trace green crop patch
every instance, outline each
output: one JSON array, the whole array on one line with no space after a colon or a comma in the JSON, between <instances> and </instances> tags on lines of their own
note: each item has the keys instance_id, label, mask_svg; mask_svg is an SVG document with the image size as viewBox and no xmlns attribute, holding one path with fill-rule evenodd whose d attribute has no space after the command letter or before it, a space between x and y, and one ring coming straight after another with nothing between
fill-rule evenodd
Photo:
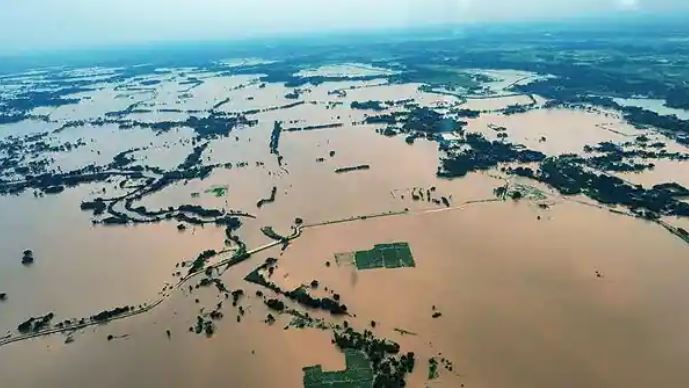
<instances>
[{"instance_id":1,"label":"green crop patch","mask_svg":"<svg viewBox=\"0 0 689 388\"><path fill-rule=\"evenodd\" d=\"M210 194L211 194L218 198L226 196L228 190L228 186L220 185L215 185L217 186L212 186L204 192Z\"/></svg>"},{"instance_id":2,"label":"green crop patch","mask_svg":"<svg viewBox=\"0 0 689 388\"><path fill-rule=\"evenodd\" d=\"M396 243L377 244L370 250L357 251L353 253L354 259L354 263L359 270L382 268L414 267L415 263L408 243L404 242L394 242ZM336 254L336 259L344 257L345 254Z\"/></svg>"},{"instance_id":3,"label":"green crop patch","mask_svg":"<svg viewBox=\"0 0 689 388\"><path fill-rule=\"evenodd\" d=\"M372 387L374 375L370 362L367 358L364 353L356 350L345 350L345 358L346 366L345 370L339 371L323 371L321 365L311 366L303 368L303 383L305 388L367 388Z\"/></svg>"}]
</instances>

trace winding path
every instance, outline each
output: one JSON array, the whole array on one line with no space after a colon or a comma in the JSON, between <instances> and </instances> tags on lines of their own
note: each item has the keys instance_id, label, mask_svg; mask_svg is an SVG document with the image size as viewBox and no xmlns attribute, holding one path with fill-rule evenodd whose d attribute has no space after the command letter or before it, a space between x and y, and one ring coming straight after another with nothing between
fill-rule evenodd
<instances>
[{"instance_id":1,"label":"winding path","mask_svg":"<svg viewBox=\"0 0 689 388\"><path fill-rule=\"evenodd\" d=\"M271 248L300 237L304 229L365 220L384 217L428 214L447 211L460 210L472 205L494 202L502 202L498 199L485 199L481 200L468 201L456 206L441 208L422 209L413 211L407 210L384 212L319 222L294 226L292 234L288 236L283 240L276 240L247 251L242 254L235 253L230 257L213 264L206 265L198 271L187 275L180 279L170 290L179 288L188 281L209 269L224 267L228 268L246 260L252 255ZM58 333L73 332L91 326L103 325L109 322L139 315L150 311L162 304L171 294L166 292L159 298L149 303L143 304L141 308L131 310L123 314L117 315L102 321L88 321L58 328L55 327L40 331L16 336L8 336L0 338L0 347L22 341ZM232 251L228 249L220 252L218 254L228 253Z\"/></svg>"}]
</instances>

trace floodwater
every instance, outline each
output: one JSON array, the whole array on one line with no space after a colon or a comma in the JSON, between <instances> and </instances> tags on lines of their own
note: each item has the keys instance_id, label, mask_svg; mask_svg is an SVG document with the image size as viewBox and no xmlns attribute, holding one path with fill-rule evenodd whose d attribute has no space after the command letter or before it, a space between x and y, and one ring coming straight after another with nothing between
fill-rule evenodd
<instances>
[{"instance_id":1,"label":"floodwater","mask_svg":"<svg viewBox=\"0 0 689 388\"><path fill-rule=\"evenodd\" d=\"M481 86L487 91L486 95L491 95L510 94L512 86L525 85L545 77L536 73L518 70L508 69L468 69L464 71L469 74L481 75L490 78L490 81L485 82L481 82Z\"/></svg>"},{"instance_id":2,"label":"floodwater","mask_svg":"<svg viewBox=\"0 0 689 388\"><path fill-rule=\"evenodd\" d=\"M665 105L665 100L657 99L631 98L615 98L614 101L623 106L627 106L638 107L655 112L660 115L674 115L683 120L689 120L689 110L674 108L669 107Z\"/></svg>"},{"instance_id":3,"label":"floodwater","mask_svg":"<svg viewBox=\"0 0 689 388\"><path fill-rule=\"evenodd\" d=\"M315 76L330 77L360 77L384 75L394 74L395 72L391 70L366 64L358 63L343 63L345 64L325 65L317 68L301 70L295 74L295 76L302 77L311 77Z\"/></svg>"},{"instance_id":4,"label":"floodwater","mask_svg":"<svg viewBox=\"0 0 689 388\"><path fill-rule=\"evenodd\" d=\"M287 110L269 110L250 115L258 125L233 131L229 137L211 140L202 158L204 164L232 163L232 168L216 168L207 179L179 182L143 199L140 204L152 209L187 204L251 213L237 233L251 249L271 241L259 229L269 225L286 235L297 216L309 224L408 209L404 214L308 228L283 252L273 247L224 272L221 277L230 290L243 289L243 315L213 287L189 290L199 279L190 280L151 312L72 333L73 343L66 344L63 333L0 347L0 387L133 386L137 387L200 386L302 386L302 367L321 363L326 371L343 369L344 357L331 343L330 331L289 327L290 317L282 314L272 326L263 322L269 312L256 292L261 288L242 279L269 256L280 259L271 280L287 289L319 280L318 296L337 291L353 315L346 320L360 331L376 321L375 334L400 342L403 351L415 351L418 366L409 379L409 386L528 387L578 386L688 386L684 367L689 361L688 306L689 246L660 226L563 198L544 188L548 210L531 201L477 202L494 198L493 189L506 183L498 168L453 180L437 179L438 143L420 139L408 146L402 136L386 137L376 132L377 126L358 124L371 112L351 110L351 101L415 99L421 106L458 106L459 98L420 92L417 85L388 85L377 80L328 83L303 88L301 99L308 102ZM92 226L90 215L79 210L79 201L99 195L105 186L110 196L122 191L116 181L69 189L58 195L35 198L31 192L0 198L0 292L7 292L8 300L0 303L0 338L30 316L54 312L57 320L88 316L105 309L154 301L181 261L191 259L203 250L224 248L224 230L212 227L194 227L179 233L174 223L121 227ZM469 129L496 139L495 126L505 126L511 141L553 155L581 151L584 145L606 141L625 142L642 133L611 113L582 110L536 110L510 116L491 113L469 121ZM122 84L93 92L104 102L117 87L131 104L141 99L151 111L177 106L182 110L209 109L228 98L217 110L233 113L294 103L283 96L293 90L276 83L260 88L256 76L224 77L182 70L158 77L162 82L132 100ZM144 129L119 130L108 127L69 128L55 136L62 142L85 138L88 145L70 153L51 156L53 167L67 169L86 163L105 164L119 151L141 146L134 158L141 164L173 169L191 152L193 132L184 128L159 134ZM376 243L408 241L417 267L363 271L335 264L334 253L370 249ZM214 309L221 300L224 316L211 339L187 331L199 315ZM282 132L279 145L282 164L268 151L273 123L280 120L285 128L340 123L338 128ZM413 201L411 190L435 187L434 198L449 197L450 209L426 200ZM427 382L428 357L452 360L453 372L440 367L440 378ZM19 263L24 249L32 249L37 261L28 268ZM179 82L195 75L206 82L187 91ZM335 168L368 164L369 170L335 174ZM277 187L276 202L257 208L257 200L269 197L272 187ZM658 180L673 177L674 166L658 166ZM227 193L219 198L206 191L213 186L227 186ZM55 127L72 108L52 112ZM339 324L344 319L309 311L313 315ZM79 117L89 117L88 108L71 110ZM35 131L32 124L4 128ZM432 305L443 315L434 319ZM346 96L327 93L346 89ZM415 333L402 336L395 328Z\"/></svg>"},{"instance_id":5,"label":"floodwater","mask_svg":"<svg viewBox=\"0 0 689 388\"><path fill-rule=\"evenodd\" d=\"M635 172L617 174L626 180L643 186L649 188L655 185L663 183L675 182L685 187L689 187L689 161L682 161L664 160L653 160L655 167L651 169L640 172Z\"/></svg>"},{"instance_id":6,"label":"floodwater","mask_svg":"<svg viewBox=\"0 0 689 388\"><path fill-rule=\"evenodd\" d=\"M482 112L489 112L502 110L515 105L530 105L534 102L526 95L513 95L511 96L507 96L491 98L471 98L467 99L466 103L462 105L462 108L467 109L476 110Z\"/></svg>"},{"instance_id":7,"label":"floodwater","mask_svg":"<svg viewBox=\"0 0 689 388\"><path fill-rule=\"evenodd\" d=\"M469 121L468 131L481 133L489 139L498 140L498 132L494 129L501 127L506 129L509 142L523 145L530 149L540 151L547 155L552 156L570 153L582 153L584 145L594 145L606 141L621 143L634 140L634 137L646 133L638 130L622 120L615 114L597 111L562 109L535 109L525 113L506 116L501 114L483 114L477 119Z\"/></svg>"},{"instance_id":8,"label":"floodwater","mask_svg":"<svg viewBox=\"0 0 689 388\"><path fill-rule=\"evenodd\" d=\"M367 221L308 230L280 259L273 281L295 284L306 283L313 279L343 295L343 299L362 327L376 320L376 333L415 347L423 368L411 379L411 386L423 385L425 358L441 353L453 361L458 376L443 370L437 386L458 386L458 381L474 387L508 386L513 387L581 386L625 387L638 385L683 387L687 382L683 366L689 356L689 337L683 328L689 321L685 294L689 269L687 245L656 225L571 202L560 202L544 213L526 203L505 203L473 205L464 209ZM414 269L384 269L357 272L353 267L327 267L323 264L337 252L368 249L378 242L409 241L417 265ZM394 327L414 332L417 336L401 336L393 332ZM440 318L432 319L433 305L443 314ZM597 279L595 271L604 274Z\"/></svg>"},{"instance_id":9,"label":"floodwater","mask_svg":"<svg viewBox=\"0 0 689 388\"><path fill-rule=\"evenodd\" d=\"M174 224L144 225L121 227L92 226L89 214L79 209L79 201L90 196L92 186L88 185L68 190L60 195L35 198L29 192L20 196L0 197L0 244L2 251L0 262L0 286L7 295L0 316L0 337L30 317L55 312L56 321L87 316L113 307L149 302L156 298L166 282L173 282L172 273L177 262L192 259L205 249L223 247L224 231L215 227L195 228L179 234ZM28 249L33 251L35 262L29 266L21 265L22 252Z\"/></svg>"},{"instance_id":10,"label":"floodwater","mask_svg":"<svg viewBox=\"0 0 689 388\"><path fill-rule=\"evenodd\" d=\"M193 326L201 306L212 309L220 299L208 289L197 290L192 297L178 292L168 301L149 313L77 333L73 343L64 344L65 336L55 335L43 339L10 345L3 349L0 382L3 387L70 387L77 386L104 387L135 386L139 387L200 386L277 386L296 387L301 385L301 368L306 365L322 364L326 369L344 369L344 359L330 342L330 333L318 330L283 330L288 321L281 319L272 326L263 323L266 313L263 303L242 283L249 296L241 303L247 311L243 322L237 323L235 319L236 310L226 300L225 319L216 322L217 330L212 339L188 332L188 327ZM165 330L171 330L171 339L167 338ZM118 336L111 341L106 340L108 335ZM239 286L237 277L235 284L228 282L228 286ZM237 270L249 272L245 266ZM195 298L202 299L199 304L194 303Z\"/></svg>"}]
</instances>

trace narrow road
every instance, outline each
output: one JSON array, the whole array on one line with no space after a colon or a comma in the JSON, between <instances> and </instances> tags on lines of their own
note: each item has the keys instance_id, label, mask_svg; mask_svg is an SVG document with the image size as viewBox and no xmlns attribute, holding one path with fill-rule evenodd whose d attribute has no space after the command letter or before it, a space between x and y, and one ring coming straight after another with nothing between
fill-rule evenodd
<instances>
[{"instance_id":1,"label":"narrow road","mask_svg":"<svg viewBox=\"0 0 689 388\"><path fill-rule=\"evenodd\" d=\"M391 211L366 215L349 217L346 218L294 226L292 234L286 237L287 242L293 240L301 236L304 229L358 221L363 221L376 218L406 215L417 215L460 210L472 205L494 202L501 202L501 199L484 199L482 200L468 201L456 206L441 208L424 209L412 211L407 210L397 211ZM171 294L167 293L151 302L143 304L141 308L131 310L123 314L101 321L89 321L60 328L51 328L36 332L14 336L8 336L0 338L0 347L22 341L58 333L71 332L91 326L104 325L111 321L129 318L152 310L164 302ZM207 269L211 268L230 267L247 259L252 255L279 245L283 243L280 239L246 251L240 260L236 252L230 257L213 264L208 265L196 272L188 275L179 280L170 290L179 288L188 281L200 274L204 274ZM218 254L231 252L226 250Z\"/></svg>"}]
</instances>

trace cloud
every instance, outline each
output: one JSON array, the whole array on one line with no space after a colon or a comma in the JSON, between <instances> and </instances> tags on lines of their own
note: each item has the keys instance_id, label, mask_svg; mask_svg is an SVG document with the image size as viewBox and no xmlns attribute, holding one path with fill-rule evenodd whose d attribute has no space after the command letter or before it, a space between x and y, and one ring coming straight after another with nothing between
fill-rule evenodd
<instances>
[{"instance_id":1,"label":"cloud","mask_svg":"<svg viewBox=\"0 0 689 388\"><path fill-rule=\"evenodd\" d=\"M495 23L507 21L554 20L601 15L613 17L619 13L635 11L676 13L689 10L689 0L234 0L0 0L0 51L79 46L95 46L132 42L218 39L228 39L270 34L271 35L334 30L344 30L483 22Z\"/></svg>"},{"instance_id":2,"label":"cloud","mask_svg":"<svg viewBox=\"0 0 689 388\"><path fill-rule=\"evenodd\" d=\"M639 0L617 0L617 4L618 8L625 10L638 10L640 7Z\"/></svg>"}]
</instances>

